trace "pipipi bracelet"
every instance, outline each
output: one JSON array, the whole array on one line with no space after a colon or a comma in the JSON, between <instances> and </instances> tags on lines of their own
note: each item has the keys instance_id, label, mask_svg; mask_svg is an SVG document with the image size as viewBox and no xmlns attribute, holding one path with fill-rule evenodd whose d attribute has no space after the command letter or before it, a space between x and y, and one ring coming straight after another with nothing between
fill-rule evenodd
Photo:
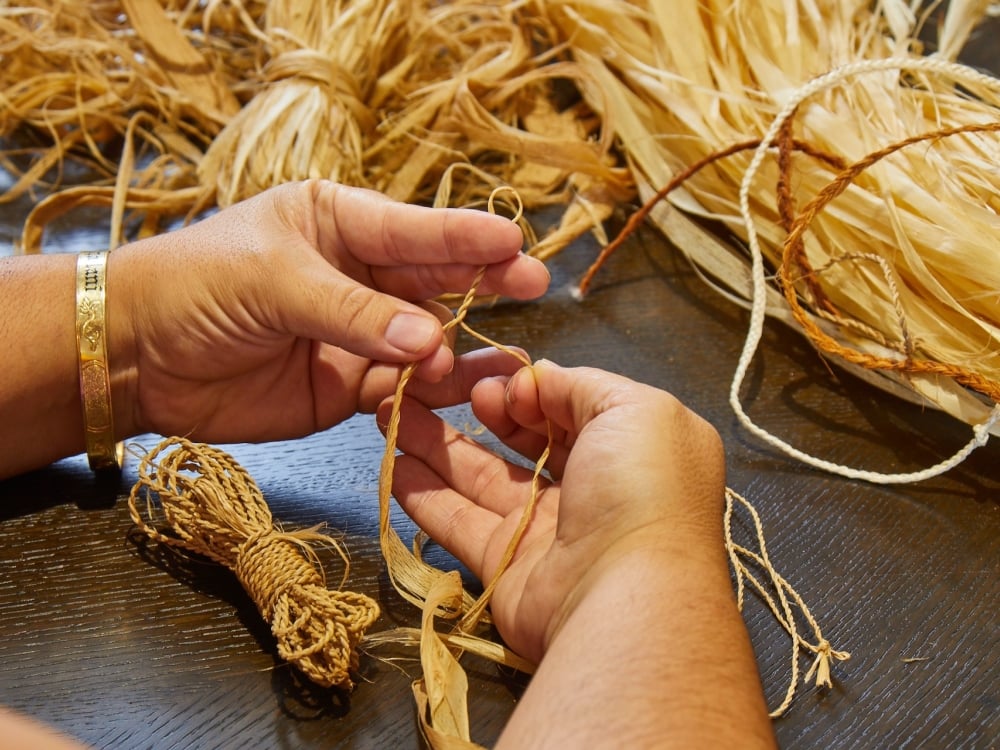
<instances>
[{"instance_id":1,"label":"pipipi bracelet","mask_svg":"<svg viewBox=\"0 0 1000 750\"><path fill-rule=\"evenodd\" d=\"M111 390L107 351L107 313L105 305L107 252L88 251L78 254L76 270L76 333L79 355L79 377L86 451L91 469L95 471L119 470L122 464L123 445L115 441L112 413Z\"/></svg>"}]
</instances>

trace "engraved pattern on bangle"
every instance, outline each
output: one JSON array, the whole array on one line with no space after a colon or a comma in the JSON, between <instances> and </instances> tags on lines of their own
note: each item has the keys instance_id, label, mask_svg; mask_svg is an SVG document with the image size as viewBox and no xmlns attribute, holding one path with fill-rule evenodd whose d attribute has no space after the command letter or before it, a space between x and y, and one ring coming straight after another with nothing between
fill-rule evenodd
<instances>
[{"instance_id":1,"label":"engraved pattern on bangle","mask_svg":"<svg viewBox=\"0 0 1000 750\"><path fill-rule=\"evenodd\" d=\"M84 298L80 303L78 310L80 321L82 339L88 343L91 352L97 352L98 346L102 343L103 323L104 318L103 305L88 298Z\"/></svg>"},{"instance_id":2,"label":"engraved pattern on bangle","mask_svg":"<svg viewBox=\"0 0 1000 750\"><path fill-rule=\"evenodd\" d=\"M108 365L106 338L107 325L105 299L107 252L85 252L78 255L76 297L76 332L79 355L79 376L85 444L90 466L95 471L121 468L122 444L115 442L111 403L110 376Z\"/></svg>"}]
</instances>

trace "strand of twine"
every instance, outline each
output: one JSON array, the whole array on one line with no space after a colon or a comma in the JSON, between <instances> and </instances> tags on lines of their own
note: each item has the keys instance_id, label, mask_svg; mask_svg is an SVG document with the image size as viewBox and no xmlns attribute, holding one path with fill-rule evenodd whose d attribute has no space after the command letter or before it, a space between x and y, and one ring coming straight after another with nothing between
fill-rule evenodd
<instances>
[{"instance_id":1,"label":"strand of twine","mask_svg":"<svg viewBox=\"0 0 1000 750\"><path fill-rule=\"evenodd\" d=\"M799 658L802 648L816 655L812 664L802 680L808 682L815 673L815 685L822 687L832 687L831 668L833 661L844 661L850 658L850 652L833 649L805 602L784 577L777 572L768 555L763 527L759 514L751 503L731 489L727 487L724 520L725 544L735 576L738 608L743 611L746 583L748 582L766 604L775 618L790 636L792 644L791 675L783 700L769 715L775 718L783 715L791 704L800 682ZM733 541L732 522L737 505L743 507L750 515L760 552L756 553ZM799 632L793 608L793 603L815 636L816 644L810 643ZM763 583L754 574L745 560L765 571L775 593L773 598Z\"/></svg>"},{"instance_id":2,"label":"strand of twine","mask_svg":"<svg viewBox=\"0 0 1000 750\"><path fill-rule=\"evenodd\" d=\"M894 370L904 372L943 375L988 397L994 402L1000 402L1000 383L960 366L907 356L901 360L867 354L842 345L820 329L803 308L794 287L798 279L815 277L815 273L809 264L805 254L804 234L818 213L845 191L860 174L882 159L911 145L965 133L994 132L1000 130L1000 121L986 124L974 124L951 127L913 136L874 152L845 168L806 205L792 223L783 245L782 260L778 274L781 288L795 318L815 345L822 350L869 369ZM894 280L887 266L882 267L898 314L901 304ZM837 311L827 302L828 310L839 318ZM903 339L908 340L908 334L903 330Z\"/></svg>"},{"instance_id":3,"label":"strand of twine","mask_svg":"<svg viewBox=\"0 0 1000 750\"><path fill-rule=\"evenodd\" d=\"M153 541L208 558L232 570L272 629L280 658L294 665L312 681L325 687L352 688L351 674L359 667L358 647L367 629L380 615L378 603L363 594L327 588L323 567L313 545L332 547L344 563L343 585L347 578L350 563L343 547L334 539L313 528L287 532L274 525L271 513L255 481L231 456L218 448L175 437L165 439L139 459L138 478L128 497L129 512L138 529ZM139 511L140 500L145 500L145 514Z\"/></svg>"},{"instance_id":4,"label":"strand of twine","mask_svg":"<svg viewBox=\"0 0 1000 750\"><path fill-rule=\"evenodd\" d=\"M997 89L999 81L966 66L932 58L890 58L849 63L817 78L793 92L762 138L743 141L717 150L678 173L635 212L612 242L605 246L581 279L577 291L582 298L605 261L634 233L656 205L707 165L738 153L754 149L752 160L742 179L739 196L741 216L748 232L752 286L749 328L730 388L730 404L743 428L800 462L841 476L884 484L916 483L949 471L988 441L991 429L1000 419L1000 384L963 366L915 357L897 284L887 260L870 253L854 253L830 262L826 267L813 270L805 253L804 235L817 215L865 170L895 152L912 145L966 133L999 131L1000 123L972 124L945 128L907 138L876 151L849 165L839 157L791 137L792 120L800 104L806 99L853 76L888 70L924 70ZM742 406L739 393L760 341L766 315L766 283L763 257L749 200L752 183L768 152L778 148L778 179L776 193L780 222L786 233L778 275L779 285L796 320L817 349L867 369L944 376L989 398L995 404L985 420L973 426L973 438L950 457L921 471L893 474L856 469L813 456L793 446L754 423ZM900 358L877 356L842 345L818 326L801 304L796 282L804 282L817 308L816 314L845 328L858 331L890 348L883 334L840 314L818 284L818 276L835 262L866 260L879 266L895 311L902 342ZM792 151L804 152L838 170L838 174L796 216L791 188Z\"/></svg>"},{"instance_id":5,"label":"strand of twine","mask_svg":"<svg viewBox=\"0 0 1000 750\"><path fill-rule=\"evenodd\" d=\"M974 426L972 439L949 458L921 471L891 474L858 469L816 457L795 447L753 422L742 406L740 391L762 336L766 312L766 282L763 255L750 205L750 194L754 178L787 121L791 119L803 101L852 77L882 71L899 70L933 72L992 89L997 88L1000 82L967 66L933 58L900 58L894 57L847 64L818 77L791 93L760 142L743 177L739 192L740 212L747 231L747 243L751 258L752 295L748 332L731 384L729 402L742 426L750 432L798 461L840 476L882 484L898 484L920 482L948 471L964 461L971 452L987 442L990 430L1000 417L1000 404L995 404L986 420ZM812 218L834 195L822 202L816 204L807 218L799 217L794 227L799 238ZM894 369L908 371L914 360L909 359L897 364L890 359ZM961 382L970 386L977 381L975 375L966 371ZM868 360L859 354L858 363L869 368L877 359ZM789 243L786 239L783 254L789 254ZM927 365L925 371L933 371Z\"/></svg>"},{"instance_id":6,"label":"strand of twine","mask_svg":"<svg viewBox=\"0 0 1000 750\"><path fill-rule=\"evenodd\" d=\"M586 295L594 278L613 253L617 251L631 235L635 233L656 206L660 202L707 166L738 153L754 149L760 145L761 139L757 138L735 143L717 150L696 161L675 175L635 212L629 216L624 227L611 242L604 246L596 259L587 269L577 286L576 295L581 298ZM839 169L845 168L845 162L839 157L819 149L807 142L791 139L791 147Z\"/></svg>"},{"instance_id":7,"label":"strand of twine","mask_svg":"<svg viewBox=\"0 0 1000 750\"><path fill-rule=\"evenodd\" d=\"M406 547L390 523L390 506L392 479L395 462L402 397L418 363L410 363L403 370L399 379L386 429L386 445L380 470L379 484L380 542L390 578L399 594L419 608L424 608L427 595L442 572L426 563ZM497 582L508 566L533 515L539 494L540 478L550 451L552 439L551 425L548 425L549 443L535 465L529 498L517 527L493 576L476 601L466 592L463 596L461 606L455 609L439 608L435 615L451 618L463 615L455 630L469 634L483 619ZM485 275L486 267L481 267L478 271L452 319L443 326L446 333L456 326L482 342L516 358L524 365L530 367L531 361L518 352L475 331L464 319L476 298L478 289ZM497 197L509 191L516 199L516 211L512 221L518 222L523 214L523 205L518 194L509 186L501 186L491 192L487 206L489 212L494 214Z\"/></svg>"},{"instance_id":8,"label":"strand of twine","mask_svg":"<svg viewBox=\"0 0 1000 750\"><path fill-rule=\"evenodd\" d=\"M420 536L415 540L413 552L408 549L390 523L390 503L402 398L417 365L411 362L403 369L398 382L385 432L386 445L380 469L379 488L380 543L391 582L400 595L420 608L422 613L419 643L422 677L413 682L412 691L416 702L418 723L426 742L435 749L480 748L470 738L466 697L467 679L458 659L467 649L502 663L531 668L509 651L469 634L487 619L486 611L498 582L508 567L532 518L540 493L540 480L552 443L552 426L548 424L548 445L536 462L527 503L497 569L479 597L473 600L455 571L445 572L428 565L420 555ZM457 326L479 340L513 356L524 365L530 367L532 363L519 352L492 340L471 328L465 319L487 270L485 266L479 269L453 317L444 327L446 333ZM495 213L496 198L508 190L516 199L515 223L524 214L520 197L511 187L501 186L491 192L487 205L488 212ZM460 617L449 633L439 633L434 625L436 617L454 619ZM405 632L372 641L409 641L411 633Z\"/></svg>"}]
</instances>

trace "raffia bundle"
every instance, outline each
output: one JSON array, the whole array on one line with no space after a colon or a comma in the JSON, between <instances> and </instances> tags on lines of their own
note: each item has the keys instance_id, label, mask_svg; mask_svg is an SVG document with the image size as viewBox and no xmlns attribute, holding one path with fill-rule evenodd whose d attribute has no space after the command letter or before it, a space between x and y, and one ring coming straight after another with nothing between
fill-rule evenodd
<instances>
[{"instance_id":1,"label":"raffia bundle","mask_svg":"<svg viewBox=\"0 0 1000 750\"><path fill-rule=\"evenodd\" d=\"M600 95L588 99L599 113L605 100L642 195L649 197L686 168L738 143L745 147L691 174L669 198L678 211L658 205L651 218L726 293L752 305L754 314L730 399L744 424L797 457L829 470L878 481L912 481L955 462L911 475L878 475L813 459L753 425L739 404L739 389L758 340L765 312L800 326L826 356L896 394L936 406L979 428L973 441L956 460L984 441L1000 400L1000 309L997 305L1000 265L995 260L1000 184L996 124L1000 117L1000 83L950 63L987 10L987 2L951 2L942 20L937 55L924 58L916 35L937 4L842 2L653 0L635 3L567 3L561 16L574 58L599 84ZM680 212L719 221L750 247L748 254L700 227ZM775 270L778 283L765 283Z\"/></svg>"},{"instance_id":2,"label":"raffia bundle","mask_svg":"<svg viewBox=\"0 0 1000 750\"><path fill-rule=\"evenodd\" d=\"M406 202L433 203L445 192L451 205L482 203L495 185L514 185L529 208L564 205L562 225L533 248L542 257L558 250L587 229L598 229L619 203L634 194L629 172L613 162L611 134L584 104L561 102L554 80L580 84L583 73L560 52L554 28L534 5L512 6L502 3L367 0L363 2L272 0L217 0L197 6L172 0L88 0L78 3L40 0L25 8L0 8L4 56L15 63L0 68L0 139L28 131L34 139L3 152L1 165L19 179L1 198L8 201L40 186L52 192L27 219L21 245L24 252L39 252L45 225L81 204L114 204L112 246L123 238L122 221L131 208L145 221L140 231L155 231L165 219L228 204L280 182L321 176L376 189ZM97 170L95 180L66 188L56 167L71 159Z\"/></svg>"},{"instance_id":3,"label":"raffia bundle","mask_svg":"<svg viewBox=\"0 0 1000 750\"><path fill-rule=\"evenodd\" d=\"M565 208L559 229L533 243L532 252L547 258L588 229L602 237L602 222L638 188L647 200L685 168L740 143L743 147L693 174L650 217L724 293L753 305L754 317L730 398L743 423L763 436L739 404L739 386L756 346L764 312L798 325L828 357L897 395L931 404L971 424L984 424L1000 390L995 294L1000 268L991 261L991 238L996 235L997 150L995 134L955 130L996 122L1000 99L994 81L949 66L987 10L987 0L955 0L941 15L936 2L799 0L634 0L501 2L220 0L195 5L177 0L40 0L29 7L0 7L0 139L27 131L33 134L2 153L0 165L18 178L0 200L10 200L41 187L52 192L34 208L23 229L22 250L38 252L46 224L82 204L111 205L111 247L122 241L127 216L141 220L137 233L156 231L164 219L230 203L281 181L321 176L382 190L403 201L458 205L480 204L497 184L515 187L529 210L554 203ZM807 217L797 210L865 157L911 138L922 139L857 170L838 196L823 198ZM86 185L62 186L62 165L77 159L98 176ZM748 254L686 215L715 219L750 247ZM938 52L925 58L918 34L939 15ZM796 248L785 247L797 220Z\"/></svg>"},{"instance_id":4,"label":"raffia bundle","mask_svg":"<svg viewBox=\"0 0 1000 750\"><path fill-rule=\"evenodd\" d=\"M292 0L280 0L266 4L259 33L262 47L261 66L254 95L211 144L197 168L203 185L216 185L219 201L223 206L285 181L319 176L354 185L366 182L363 155L365 136L375 128L377 102L371 101L371 91L377 82L381 59L390 62L408 31L408 18L389 11L393 4L387 0L363 0L354 3L332 2L303 3Z\"/></svg>"}]
</instances>

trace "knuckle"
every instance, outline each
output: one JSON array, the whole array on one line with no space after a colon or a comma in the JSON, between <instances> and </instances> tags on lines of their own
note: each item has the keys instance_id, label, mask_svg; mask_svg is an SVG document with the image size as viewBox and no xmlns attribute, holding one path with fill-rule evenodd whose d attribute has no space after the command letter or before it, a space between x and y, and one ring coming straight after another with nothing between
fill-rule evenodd
<instances>
[{"instance_id":1,"label":"knuckle","mask_svg":"<svg viewBox=\"0 0 1000 750\"><path fill-rule=\"evenodd\" d=\"M340 327L345 327L352 330L359 327L363 327L369 322L375 308L373 302L371 290L361 286L352 286L338 297L332 309L335 320L330 322Z\"/></svg>"},{"instance_id":2,"label":"knuckle","mask_svg":"<svg viewBox=\"0 0 1000 750\"><path fill-rule=\"evenodd\" d=\"M469 513L469 509L464 506L455 509L445 518L442 525L441 542L446 546L450 546L456 541L467 535L466 526L466 519Z\"/></svg>"}]
</instances>

